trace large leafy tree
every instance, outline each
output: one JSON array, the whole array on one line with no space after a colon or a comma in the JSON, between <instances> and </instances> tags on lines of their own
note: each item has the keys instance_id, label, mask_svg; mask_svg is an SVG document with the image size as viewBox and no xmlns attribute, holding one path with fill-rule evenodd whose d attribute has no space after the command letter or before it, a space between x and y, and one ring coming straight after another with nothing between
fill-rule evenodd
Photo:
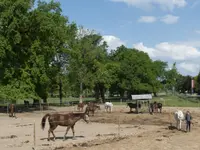
<instances>
[{"instance_id":1,"label":"large leafy tree","mask_svg":"<svg viewBox=\"0 0 200 150\"><path fill-rule=\"evenodd\" d=\"M172 68L166 71L165 74L166 86L164 87L168 90L173 90L176 86L178 78L178 74L179 74L176 67L176 63L173 63Z\"/></svg>"},{"instance_id":2,"label":"large leafy tree","mask_svg":"<svg viewBox=\"0 0 200 150\"><path fill-rule=\"evenodd\" d=\"M150 84L152 85L152 89L155 97L156 95L157 97L157 92L163 88L162 83L165 79L165 70L167 66L167 63L159 60L155 60L157 61L152 62L151 70L149 70L150 76Z\"/></svg>"},{"instance_id":3,"label":"large leafy tree","mask_svg":"<svg viewBox=\"0 0 200 150\"><path fill-rule=\"evenodd\" d=\"M128 91L130 95L131 94L135 93L133 94L147 93L152 92L152 86L148 83L150 82L151 70L151 66L152 62L148 55L146 53L139 51L135 49L129 49L123 46L119 47L115 53L114 55L113 53L114 60L120 62L120 70L118 78L119 79L118 84L120 90L121 88L122 93L121 93L123 96L124 91Z\"/></svg>"},{"instance_id":4,"label":"large leafy tree","mask_svg":"<svg viewBox=\"0 0 200 150\"><path fill-rule=\"evenodd\" d=\"M105 42L102 42L102 36L93 32L87 31L81 35L76 39L76 43L73 47L71 52L71 56L69 70L69 75L71 83L71 85L76 85L73 87L77 87L78 92L79 91L80 95L82 95L83 89L91 89L95 88L95 92L97 96L98 95L100 90L103 100L104 98L104 91L106 86L108 86L109 82L110 82L108 72L110 72L109 69L111 65L107 64L107 53L106 48L107 46ZM82 28L78 30L83 30L83 28ZM98 99L98 96L95 97Z\"/></svg>"},{"instance_id":5,"label":"large leafy tree","mask_svg":"<svg viewBox=\"0 0 200 150\"><path fill-rule=\"evenodd\" d=\"M0 49L1 53L0 58L2 61L1 65L3 69L1 69L1 82L2 86L14 89L21 89L21 93L29 93L36 97L41 97L45 102L47 99L49 86L52 78L61 72L61 64L55 63L55 56L60 56L64 54L68 53L68 45L72 42L71 40L76 34L76 28L75 24L69 24L67 17L61 15L62 12L59 3L51 1L52 2L47 3L43 1L38 1L38 5L37 8L33 9L34 1L30 0L15 0L17 1L9 0L3 0L0 4L0 21L1 25L0 32ZM26 94L25 97L30 97L31 95ZM59 63L63 63L60 60ZM7 86L8 84L13 86Z\"/></svg>"}]
</instances>

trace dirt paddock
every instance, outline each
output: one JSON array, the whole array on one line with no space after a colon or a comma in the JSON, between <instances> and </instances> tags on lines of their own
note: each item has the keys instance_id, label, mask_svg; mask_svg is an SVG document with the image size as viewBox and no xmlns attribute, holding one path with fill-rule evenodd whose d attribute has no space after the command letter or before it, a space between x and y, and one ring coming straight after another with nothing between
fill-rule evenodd
<instances>
[{"instance_id":1,"label":"dirt paddock","mask_svg":"<svg viewBox=\"0 0 200 150\"><path fill-rule=\"evenodd\" d=\"M166 150L187 150L189 149L200 150L200 134L199 136L200 128L199 120L200 118L200 108L177 108L164 107L162 114L157 113L153 115L147 113L139 114L128 113L129 109L124 106L115 106L113 113L105 113L103 109L95 113L94 117L90 116L91 123L87 124L83 121L79 121L75 126L75 131L76 139L72 140L72 134L71 129L68 133L67 138L64 142L63 138L66 128L64 127L57 127L54 133L57 137L55 141L47 141L48 127L49 129L48 122L43 132L40 126L41 119L45 113L49 112L48 110L44 112L40 111L29 113L21 113L17 114L17 118L11 118L6 114L0 114L0 146L2 150L28 150L34 148L38 150L79 150L83 149L92 150L103 150L107 149L112 150L127 150L131 149L138 150ZM172 114L177 109L184 110L182 111L190 110L193 116L193 121L192 130L189 134L175 129L171 130L168 128L171 122L175 125L175 121ZM74 107L64 107L60 108L54 108L51 112L57 111L60 112L66 112L73 111ZM34 121L35 123L35 148L34 145ZM181 128L185 129L185 123L183 123Z\"/></svg>"}]
</instances>

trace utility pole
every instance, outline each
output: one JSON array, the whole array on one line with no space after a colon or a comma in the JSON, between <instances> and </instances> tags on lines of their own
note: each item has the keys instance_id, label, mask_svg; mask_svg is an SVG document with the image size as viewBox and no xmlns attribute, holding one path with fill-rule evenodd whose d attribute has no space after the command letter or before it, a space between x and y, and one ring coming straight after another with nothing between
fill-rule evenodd
<instances>
[{"instance_id":1,"label":"utility pole","mask_svg":"<svg viewBox=\"0 0 200 150\"><path fill-rule=\"evenodd\" d=\"M193 92L194 88L194 80L192 76L191 78L191 95L192 95L194 91Z\"/></svg>"}]
</instances>

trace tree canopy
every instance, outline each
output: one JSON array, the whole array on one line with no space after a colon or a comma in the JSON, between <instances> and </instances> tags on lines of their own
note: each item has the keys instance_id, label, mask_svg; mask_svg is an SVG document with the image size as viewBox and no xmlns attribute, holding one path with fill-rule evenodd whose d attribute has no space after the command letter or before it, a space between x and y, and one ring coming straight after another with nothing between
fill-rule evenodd
<instances>
[{"instance_id":1,"label":"tree canopy","mask_svg":"<svg viewBox=\"0 0 200 150\"><path fill-rule=\"evenodd\" d=\"M62 10L59 2L50 1L49 3L42 1L37 1L37 7L35 7L36 2L33 0L2 0L0 3L0 89L0 99L13 100L19 100L28 98L37 99L43 99L46 103L48 96L53 96L58 92L61 102L63 96L71 96L86 95L86 91L97 99L105 100L104 94L108 89L112 94L117 93L123 96L126 91L129 94L152 93L156 96L157 92L165 88L170 89L175 86L177 90L182 90L189 89L188 79L178 73L175 62L171 70L167 70L168 64L159 59L155 61L150 58L147 53L132 48L128 48L123 45L108 53L108 46L101 35L91 30L86 31L83 27L79 27L76 23L69 21L68 17L62 15ZM194 80L200 85L199 75Z\"/></svg>"}]
</instances>

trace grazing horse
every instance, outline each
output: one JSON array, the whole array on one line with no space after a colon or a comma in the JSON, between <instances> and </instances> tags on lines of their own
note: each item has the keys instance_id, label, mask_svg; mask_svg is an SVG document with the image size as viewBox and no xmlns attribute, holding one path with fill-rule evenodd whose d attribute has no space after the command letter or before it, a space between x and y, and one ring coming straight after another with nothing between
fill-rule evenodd
<instances>
[{"instance_id":1,"label":"grazing horse","mask_svg":"<svg viewBox=\"0 0 200 150\"><path fill-rule=\"evenodd\" d=\"M29 108L29 101L24 100L24 103L25 107Z\"/></svg>"},{"instance_id":2,"label":"grazing horse","mask_svg":"<svg viewBox=\"0 0 200 150\"><path fill-rule=\"evenodd\" d=\"M100 106L99 106L94 103L89 103L86 108L86 110L85 110L88 116L89 116L89 112L93 112L92 113L94 117L94 113L97 109L100 110Z\"/></svg>"},{"instance_id":3,"label":"grazing horse","mask_svg":"<svg viewBox=\"0 0 200 150\"><path fill-rule=\"evenodd\" d=\"M42 119L41 122L41 127L44 131L45 126L46 118L48 118L50 129L49 127L48 134L48 142L50 139L50 134L51 132L54 138L55 141L55 135L53 131L55 130L57 126L67 126L67 128L63 138L65 141L66 137L66 136L70 128L71 128L71 129L73 133L73 140L75 137L75 131L74 129L75 123L81 119L82 119L87 123L89 123L89 118L87 114L85 113L87 112L81 112L77 113L71 113L63 114L55 113L51 114L47 113Z\"/></svg>"},{"instance_id":4,"label":"grazing horse","mask_svg":"<svg viewBox=\"0 0 200 150\"><path fill-rule=\"evenodd\" d=\"M185 118L183 112L180 110L179 110L174 113L174 117L176 121L176 125L177 129L181 130L181 124L182 122Z\"/></svg>"},{"instance_id":5,"label":"grazing horse","mask_svg":"<svg viewBox=\"0 0 200 150\"><path fill-rule=\"evenodd\" d=\"M9 112L9 117L16 117L15 112L15 105L13 104L9 104L9 110L8 108Z\"/></svg>"},{"instance_id":6,"label":"grazing horse","mask_svg":"<svg viewBox=\"0 0 200 150\"><path fill-rule=\"evenodd\" d=\"M150 113L157 112L158 112L158 108L160 111L161 114L162 112L162 103L153 102L155 103L150 103Z\"/></svg>"},{"instance_id":7,"label":"grazing horse","mask_svg":"<svg viewBox=\"0 0 200 150\"><path fill-rule=\"evenodd\" d=\"M81 110L82 112L85 104L82 102L83 103L79 103L77 106L78 111L80 111Z\"/></svg>"},{"instance_id":8,"label":"grazing horse","mask_svg":"<svg viewBox=\"0 0 200 150\"><path fill-rule=\"evenodd\" d=\"M110 102L105 102L104 106L105 108L105 112L108 112L109 109L110 114L112 112L113 104Z\"/></svg>"},{"instance_id":9,"label":"grazing horse","mask_svg":"<svg viewBox=\"0 0 200 150\"><path fill-rule=\"evenodd\" d=\"M132 108L137 109L137 104L131 103L127 103L127 108L129 105L130 111L131 112L132 112ZM141 108L141 104L138 104L138 108Z\"/></svg>"}]
</instances>

